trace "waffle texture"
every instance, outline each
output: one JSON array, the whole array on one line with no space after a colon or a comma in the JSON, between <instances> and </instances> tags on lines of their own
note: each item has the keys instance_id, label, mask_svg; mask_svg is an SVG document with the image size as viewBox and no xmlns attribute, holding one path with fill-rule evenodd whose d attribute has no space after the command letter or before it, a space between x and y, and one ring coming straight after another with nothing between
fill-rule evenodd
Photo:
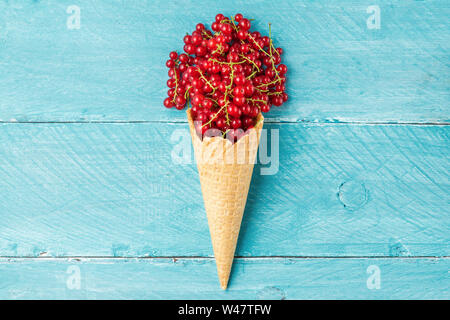
<instances>
[{"instance_id":1,"label":"waffle texture","mask_svg":"<svg viewBox=\"0 0 450 320\"><path fill-rule=\"evenodd\" d=\"M197 134L189 108L187 112L201 186L210 232L221 288L226 290L232 265L241 223L245 207L263 123L263 116L259 115L255 129L250 130L250 133L241 138L238 142L233 144L228 140L221 137L205 137L202 141Z\"/></svg>"}]
</instances>

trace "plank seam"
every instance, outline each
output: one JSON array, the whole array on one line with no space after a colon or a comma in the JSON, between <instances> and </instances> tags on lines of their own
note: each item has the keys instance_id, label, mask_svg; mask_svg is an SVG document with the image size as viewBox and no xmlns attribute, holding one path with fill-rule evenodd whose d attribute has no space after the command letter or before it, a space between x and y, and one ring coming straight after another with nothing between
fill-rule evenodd
<instances>
[{"instance_id":1,"label":"plank seam","mask_svg":"<svg viewBox=\"0 0 450 320\"><path fill-rule=\"evenodd\" d=\"M197 260L195 259L213 260L214 256L169 256L147 257L123 256L113 257L115 256L60 256L56 257L46 256L40 256L36 257L30 256L0 256L0 259L11 259L34 260L45 260L86 259L96 259L100 260L104 259L127 260L133 259L144 260L161 260L168 259ZM275 259L348 259L449 259L450 256L235 256L235 259L242 260L252 260Z\"/></svg>"},{"instance_id":2,"label":"plank seam","mask_svg":"<svg viewBox=\"0 0 450 320\"><path fill-rule=\"evenodd\" d=\"M305 121L307 120L295 121L284 120L282 121L268 119L264 122L274 124L301 124L324 125L394 125L417 126L445 126L450 125L450 122L381 122L359 121L348 122L342 121ZM166 121L162 120L148 121L124 121L119 120L115 121L0 121L0 124L152 124L156 123L171 124L187 124L187 121Z\"/></svg>"}]
</instances>

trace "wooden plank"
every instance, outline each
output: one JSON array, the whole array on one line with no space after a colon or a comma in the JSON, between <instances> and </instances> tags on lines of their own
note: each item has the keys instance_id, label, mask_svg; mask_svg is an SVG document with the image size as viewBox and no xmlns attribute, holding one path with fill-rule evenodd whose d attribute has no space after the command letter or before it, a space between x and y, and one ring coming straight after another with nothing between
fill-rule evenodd
<instances>
[{"instance_id":1,"label":"wooden plank","mask_svg":"<svg viewBox=\"0 0 450 320\"><path fill-rule=\"evenodd\" d=\"M42 121L185 120L185 113L165 110L161 104L165 93L166 70L164 63L170 50L182 47L181 39L186 32L192 30L197 22L211 22L216 13L235 14L237 8L245 14L256 19L254 23L256 29L267 32L267 23L272 22L275 42L285 49L289 75L288 92L291 98L290 102L269 114L270 118L292 121L397 122L440 122L449 120L450 75L448 54L450 41L449 24L450 7L448 1L384 1L380 4L381 24L380 29L368 29L367 22L371 14L366 11L373 1L357 1L351 0L327 2L315 1L261 1L257 0L216 2L192 0L183 1L181 14L179 4L160 0L137 1L131 4L118 1L77 1L80 11L80 29L67 29L67 19L71 16L66 11L73 1L50 1L0 2L0 121Z\"/></svg>"},{"instance_id":2,"label":"wooden plank","mask_svg":"<svg viewBox=\"0 0 450 320\"><path fill-rule=\"evenodd\" d=\"M125 124L0 124L0 256L176 256L212 256L212 251L195 164L175 164L170 155L181 140L173 132L184 136L189 150L191 143L186 124L145 123ZM313 124L267 124L271 138L279 131L279 171L272 175L261 175L261 169L269 166L258 164L255 169L237 251L238 256L442 256L449 255L449 150L449 126Z\"/></svg>"},{"instance_id":3,"label":"wooden plank","mask_svg":"<svg viewBox=\"0 0 450 320\"><path fill-rule=\"evenodd\" d=\"M236 259L228 291L221 290L218 284L214 260L204 259L0 259L0 299L7 299L450 299L450 282L448 274L450 265L450 259L446 258L433 259L416 258L354 259L291 259L282 258L276 259Z\"/></svg>"}]
</instances>

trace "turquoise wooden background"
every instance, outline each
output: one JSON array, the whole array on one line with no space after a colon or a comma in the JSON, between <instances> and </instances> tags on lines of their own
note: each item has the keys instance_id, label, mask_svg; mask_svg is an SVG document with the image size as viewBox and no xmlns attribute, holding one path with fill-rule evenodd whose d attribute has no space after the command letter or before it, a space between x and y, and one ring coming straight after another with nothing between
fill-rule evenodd
<instances>
[{"instance_id":1,"label":"turquoise wooden background","mask_svg":"<svg viewBox=\"0 0 450 320\"><path fill-rule=\"evenodd\" d=\"M0 11L0 298L250 298L298 299L303 298L407 298L450 299L449 195L450 47L449 1L352 1L276 1L258 0L217 2L211 1L7 1L1 0ZM222 291L218 284L196 169L194 164L176 165L171 159L173 129L188 131L184 113L162 108L166 75L164 63L170 50L181 49L181 37L199 22L209 23L218 11L228 15L240 12L254 18L256 30L267 31L267 22L272 22L274 41L285 49L289 74L288 91L291 101L268 115L266 129L280 129L279 172L274 175L260 175L261 165L256 166L228 291ZM80 8L80 28L73 29L70 18L72 4ZM371 5L380 7L380 29L371 27Z\"/></svg>"}]
</instances>

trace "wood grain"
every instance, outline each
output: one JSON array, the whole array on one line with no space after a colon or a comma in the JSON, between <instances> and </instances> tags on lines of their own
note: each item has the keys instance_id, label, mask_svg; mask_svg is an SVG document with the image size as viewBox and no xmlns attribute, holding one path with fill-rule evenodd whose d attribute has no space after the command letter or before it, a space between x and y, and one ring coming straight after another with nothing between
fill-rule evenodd
<instances>
[{"instance_id":1,"label":"wood grain","mask_svg":"<svg viewBox=\"0 0 450 320\"><path fill-rule=\"evenodd\" d=\"M131 124L0 124L0 212L3 220L0 226L0 256L212 256L212 252L196 167L193 163L184 165L173 163L171 154L180 139L170 140L173 131L187 138L189 149L191 145L187 124L139 123ZM449 126L298 124L269 124L265 128L279 131L279 171L273 175L261 175L261 163L255 167L237 252L241 256L449 256L448 211L450 188L448 171L449 165Z\"/></svg>"},{"instance_id":2,"label":"wood grain","mask_svg":"<svg viewBox=\"0 0 450 320\"><path fill-rule=\"evenodd\" d=\"M267 23L272 21L274 41L285 49L289 73L288 92L292 101L268 114L268 118L286 121L355 122L444 122L449 120L449 82L450 7L448 1L383 1L381 5L381 29L368 29L366 23L370 15L365 11L374 1L281 1L273 2L256 0L220 2L191 0L180 2L146 0L131 3L112 1L76 1L81 11L81 29L69 31L66 26L67 8L73 1L42 1L0 2L0 121L134 121L185 120L185 113L165 110L161 104L167 90L165 83L167 72L164 63L170 50L182 48L182 38L185 32L192 31L197 22L209 23L219 11L227 15L235 14L237 10L257 20L253 24L258 31L267 32Z\"/></svg>"},{"instance_id":3,"label":"wood grain","mask_svg":"<svg viewBox=\"0 0 450 320\"><path fill-rule=\"evenodd\" d=\"M214 261L206 258L198 259L106 259L0 259L0 299L194 299L440 299L450 299L450 282L448 274L450 259L446 258L432 259L415 258L379 259L273 259L257 259L253 258L237 259L234 264L231 281L227 291L219 290ZM379 269L380 281L379 290L367 284L368 278L373 275L369 266ZM73 282L75 275L79 275L80 282Z\"/></svg>"},{"instance_id":4,"label":"wood grain","mask_svg":"<svg viewBox=\"0 0 450 320\"><path fill-rule=\"evenodd\" d=\"M448 0L402 1L271 1L256 0L216 2L204 0L166 1L26 1L0 1L0 299L73 298L134 299L317 299L449 299L450 214L449 148L450 94L450 6ZM218 11L230 16L238 11L256 19L252 25L265 34L270 21L275 43L283 47L289 68L288 93L291 101L266 115L266 128L279 130L279 166L273 175L260 174L268 165L256 165L243 223L229 291L219 289L199 183L191 151L189 164L174 164L171 154L183 135L191 144L184 113L162 107L167 71L164 65L168 52L182 47L181 38L199 22L209 23ZM81 29L67 29L68 6L76 4L81 9ZM381 10L381 29L367 29L368 6L376 4ZM367 289L367 267L376 266L381 270L381 289ZM80 268L81 290L71 290L67 285L69 267Z\"/></svg>"}]
</instances>

